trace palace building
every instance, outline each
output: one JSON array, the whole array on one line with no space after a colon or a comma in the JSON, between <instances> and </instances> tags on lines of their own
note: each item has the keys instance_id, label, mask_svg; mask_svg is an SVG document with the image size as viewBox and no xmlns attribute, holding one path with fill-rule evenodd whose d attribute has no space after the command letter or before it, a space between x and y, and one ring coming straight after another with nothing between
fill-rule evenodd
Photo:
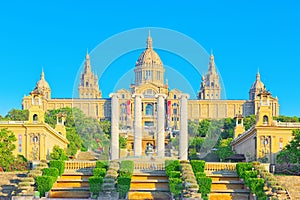
<instances>
[{"instance_id":1,"label":"palace building","mask_svg":"<svg viewBox=\"0 0 300 200\"><path fill-rule=\"evenodd\" d=\"M165 81L165 71L163 63L161 59L153 47L153 42L149 33L146 43L146 48L141 54L136 62L134 71L135 77L134 83L129 85L129 90L123 89L116 91L120 96L120 105L119 109L120 115L120 125L123 127L131 127L134 120L133 111L134 98L131 96L136 93L143 94L142 103L142 120L143 126L150 129L156 126L156 113L157 109L156 98L156 94L166 94L166 126L175 129L179 129L180 120L179 115L179 103L178 96L183 92L177 89L170 89L168 85ZM188 99L188 119L195 121L205 119L234 117L238 114L245 116L257 113L260 103L258 96L265 88L258 72L256 78L249 91L249 100L232 100L220 99L221 88L218 74L215 67L214 55L211 54L208 65L208 72L199 81L200 89L199 87L198 99ZM98 77L92 71L89 54L87 52L85 60L84 70L80 77L80 83L78 87L79 98L51 98L51 89L45 78L44 72L42 72L41 77L36 86L42 93L41 105L44 111L66 107L76 107L80 109L89 116L101 120L111 120L111 98L103 98L98 83ZM271 97L269 100L271 108L272 116L279 116L279 104L277 98ZM32 102L33 95L24 96L22 104L23 109L28 109L32 106Z\"/></svg>"}]
</instances>

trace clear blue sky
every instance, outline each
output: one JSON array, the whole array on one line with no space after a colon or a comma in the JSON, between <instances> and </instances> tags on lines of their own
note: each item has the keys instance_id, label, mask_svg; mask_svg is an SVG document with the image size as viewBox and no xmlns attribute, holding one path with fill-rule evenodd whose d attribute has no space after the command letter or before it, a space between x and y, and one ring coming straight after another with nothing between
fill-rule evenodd
<instances>
[{"instance_id":1,"label":"clear blue sky","mask_svg":"<svg viewBox=\"0 0 300 200\"><path fill-rule=\"evenodd\" d=\"M228 99L248 99L248 90L255 79L255 75L259 67L262 80L274 96L278 96L281 107L281 114L300 116L300 110L298 104L300 97L299 89L300 61L300 3L294 1L190 1L186 4L181 1L92 1L73 1L6 1L1 3L0 10L0 52L1 64L0 93L0 114L4 115L12 108L20 109L23 96L28 94L34 88L43 67L52 91L52 98L72 97L75 78L82 63L87 49L91 50L111 36L127 30L146 27L159 27L174 30L189 36L202 45L205 50L209 52L213 49L217 66L226 87L226 95ZM113 63L121 68L125 65L133 67L137 58L141 51L132 52ZM100 81L100 86L105 96L110 93L110 85L116 84L108 81L104 83ZM159 50L162 59L165 64L172 65L171 56ZM109 76L120 75L111 70ZM191 87L199 88L200 81ZM154 44L155 48L155 35L153 35ZM146 38L146 33L141 38ZM166 78L170 79L167 73ZM92 66L96 68L102 66ZM173 76L170 71L169 76Z\"/></svg>"}]
</instances>

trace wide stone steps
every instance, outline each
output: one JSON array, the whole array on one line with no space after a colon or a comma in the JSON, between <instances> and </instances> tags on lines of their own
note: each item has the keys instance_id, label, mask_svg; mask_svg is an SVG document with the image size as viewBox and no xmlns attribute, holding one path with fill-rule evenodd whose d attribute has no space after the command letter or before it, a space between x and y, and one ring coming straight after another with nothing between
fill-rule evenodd
<instances>
[{"instance_id":1,"label":"wide stone steps","mask_svg":"<svg viewBox=\"0 0 300 200\"><path fill-rule=\"evenodd\" d=\"M91 175L87 175L83 173L78 173L76 172L72 173L68 172L70 173L63 174L57 181L53 186L49 194L50 199L51 198L70 198L75 199L82 198L80 199L89 198L90 196L90 189L88 179Z\"/></svg>"},{"instance_id":2,"label":"wide stone steps","mask_svg":"<svg viewBox=\"0 0 300 200\"><path fill-rule=\"evenodd\" d=\"M212 200L220 200L218 199L227 200L246 200L250 197L250 193L249 189L246 189L243 181L241 181L239 177L235 174L233 173L231 174L207 174L208 177L212 178L212 185L211 192L209 195L209 199Z\"/></svg>"}]
</instances>

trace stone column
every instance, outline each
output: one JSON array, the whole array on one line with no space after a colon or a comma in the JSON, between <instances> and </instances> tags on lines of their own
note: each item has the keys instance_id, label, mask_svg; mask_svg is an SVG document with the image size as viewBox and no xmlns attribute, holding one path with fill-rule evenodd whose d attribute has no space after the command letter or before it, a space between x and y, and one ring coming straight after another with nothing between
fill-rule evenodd
<instances>
[{"instance_id":1,"label":"stone column","mask_svg":"<svg viewBox=\"0 0 300 200\"><path fill-rule=\"evenodd\" d=\"M118 94L114 93L112 93L111 95L110 93L111 101L111 138L110 143L111 141L110 148L110 156L111 160L114 160L119 159L119 98Z\"/></svg>"},{"instance_id":2,"label":"stone column","mask_svg":"<svg viewBox=\"0 0 300 200\"><path fill-rule=\"evenodd\" d=\"M180 127L179 146L179 159L182 160L187 160L188 158L188 107L187 98L188 100L189 96L188 94L183 94L179 96L180 102Z\"/></svg>"},{"instance_id":3,"label":"stone column","mask_svg":"<svg viewBox=\"0 0 300 200\"><path fill-rule=\"evenodd\" d=\"M142 156L142 96L143 98L142 94L135 94L133 95L134 101L134 156Z\"/></svg>"},{"instance_id":4,"label":"stone column","mask_svg":"<svg viewBox=\"0 0 300 200\"><path fill-rule=\"evenodd\" d=\"M156 95L157 99L157 139L156 143L157 155L159 157L164 157L165 155L165 116L165 101L166 95L164 94L158 94Z\"/></svg>"}]
</instances>

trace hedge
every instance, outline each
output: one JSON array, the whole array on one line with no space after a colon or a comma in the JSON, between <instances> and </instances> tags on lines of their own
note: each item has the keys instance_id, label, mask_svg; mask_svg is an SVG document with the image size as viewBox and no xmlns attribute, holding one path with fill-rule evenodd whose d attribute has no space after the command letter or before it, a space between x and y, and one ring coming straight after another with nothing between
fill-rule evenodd
<instances>
[{"instance_id":1,"label":"hedge","mask_svg":"<svg viewBox=\"0 0 300 200\"><path fill-rule=\"evenodd\" d=\"M125 198L126 194L129 190L130 188L131 178L127 177L118 177L117 181L118 183L118 190L120 198Z\"/></svg>"},{"instance_id":2,"label":"hedge","mask_svg":"<svg viewBox=\"0 0 300 200\"><path fill-rule=\"evenodd\" d=\"M196 174L198 172L204 172L205 166L205 161L201 160L192 160L190 161L194 174Z\"/></svg>"},{"instance_id":3,"label":"hedge","mask_svg":"<svg viewBox=\"0 0 300 200\"><path fill-rule=\"evenodd\" d=\"M57 168L59 172L59 176L61 176L64 172L65 166L65 162L61 160L50 160L50 167L52 167Z\"/></svg>"},{"instance_id":4,"label":"hedge","mask_svg":"<svg viewBox=\"0 0 300 200\"><path fill-rule=\"evenodd\" d=\"M263 190L264 184L264 179L260 178L249 178L248 183L249 183L249 187L252 193L257 194L261 193L261 192L265 190Z\"/></svg>"},{"instance_id":5,"label":"hedge","mask_svg":"<svg viewBox=\"0 0 300 200\"><path fill-rule=\"evenodd\" d=\"M181 174L180 171L171 171L169 174L169 178L181 178Z\"/></svg>"},{"instance_id":6,"label":"hedge","mask_svg":"<svg viewBox=\"0 0 300 200\"><path fill-rule=\"evenodd\" d=\"M212 183L212 179L208 177L200 177L196 179L198 180L197 181L199 186L199 192L200 192L202 197L205 198L203 197L207 197L207 194L209 194L211 190Z\"/></svg>"},{"instance_id":7,"label":"hedge","mask_svg":"<svg viewBox=\"0 0 300 200\"><path fill-rule=\"evenodd\" d=\"M41 196L45 196L45 192L46 192L50 191L52 187L54 182L55 182L55 178L52 176L39 176L37 177L36 178L36 182L38 191L40 192Z\"/></svg>"},{"instance_id":8,"label":"hedge","mask_svg":"<svg viewBox=\"0 0 300 200\"><path fill-rule=\"evenodd\" d=\"M101 190L101 186L103 182L103 177L98 177L92 176L91 178L90 176L88 180L90 185L90 190L94 195L98 195Z\"/></svg>"},{"instance_id":9,"label":"hedge","mask_svg":"<svg viewBox=\"0 0 300 200\"><path fill-rule=\"evenodd\" d=\"M252 170L252 164L250 163L237 163L236 166L236 170L239 177L244 179L245 177L245 171L249 171Z\"/></svg>"},{"instance_id":10,"label":"hedge","mask_svg":"<svg viewBox=\"0 0 300 200\"><path fill-rule=\"evenodd\" d=\"M106 173L106 169L104 168L94 168L93 171L93 176L98 177L102 177L103 178L104 177Z\"/></svg>"},{"instance_id":11,"label":"hedge","mask_svg":"<svg viewBox=\"0 0 300 200\"><path fill-rule=\"evenodd\" d=\"M183 187L181 178L169 178L169 182L170 192L176 196L179 196L177 195L181 194L182 189Z\"/></svg>"},{"instance_id":12,"label":"hedge","mask_svg":"<svg viewBox=\"0 0 300 200\"><path fill-rule=\"evenodd\" d=\"M42 170L43 174L43 176L51 176L55 178L55 182L56 181L59 175L59 173L58 169L54 167L49 167L51 168L45 168Z\"/></svg>"},{"instance_id":13,"label":"hedge","mask_svg":"<svg viewBox=\"0 0 300 200\"><path fill-rule=\"evenodd\" d=\"M246 185L250 187L249 183L249 179L252 178L257 178L258 172L259 171L254 170L256 171L254 171L250 170L252 171L246 171L244 172L245 176L244 175L245 179L244 180Z\"/></svg>"},{"instance_id":14,"label":"hedge","mask_svg":"<svg viewBox=\"0 0 300 200\"><path fill-rule=\"evenodd\" d=\"M195 175L196 179L202 177L206 177L206 173L204 172L196 172Z\"/></svg>"},{"instance_id":15,"label":"hedge","mask_svg":"<svg viewBox=\"0 0 300 200\"><path fill-rule=\"evenodd\" d=\"M109 161L107 160L98 160L96 163L96 168L105 168L107 170L109 166Z\"/></svg>"},{"instance_id":16,"label":"hedge","mask_svg":"<svg viewBox=\"0 0 300 200\"><path fill-rule=\"evenodd\" d=\"M125 198L126 194L129 190L130 188L131 178L133 173L134 167L134 163L133 161L125 160L126 161L121 161L120 166L119 173L119 177L117 178L118 186L119 197L121 198Z\"/></svg>"},{"instance_id":17,"label":"hedge","mask_svg":"<svg viewBox=\"0 0 300 200\"><path fill-rule=\"evenodd\" d=\"M171 171L180 171L180 164L179 160L165 160L165 171L167 176L169 176Z\"/></svg>"}]
</instances>

